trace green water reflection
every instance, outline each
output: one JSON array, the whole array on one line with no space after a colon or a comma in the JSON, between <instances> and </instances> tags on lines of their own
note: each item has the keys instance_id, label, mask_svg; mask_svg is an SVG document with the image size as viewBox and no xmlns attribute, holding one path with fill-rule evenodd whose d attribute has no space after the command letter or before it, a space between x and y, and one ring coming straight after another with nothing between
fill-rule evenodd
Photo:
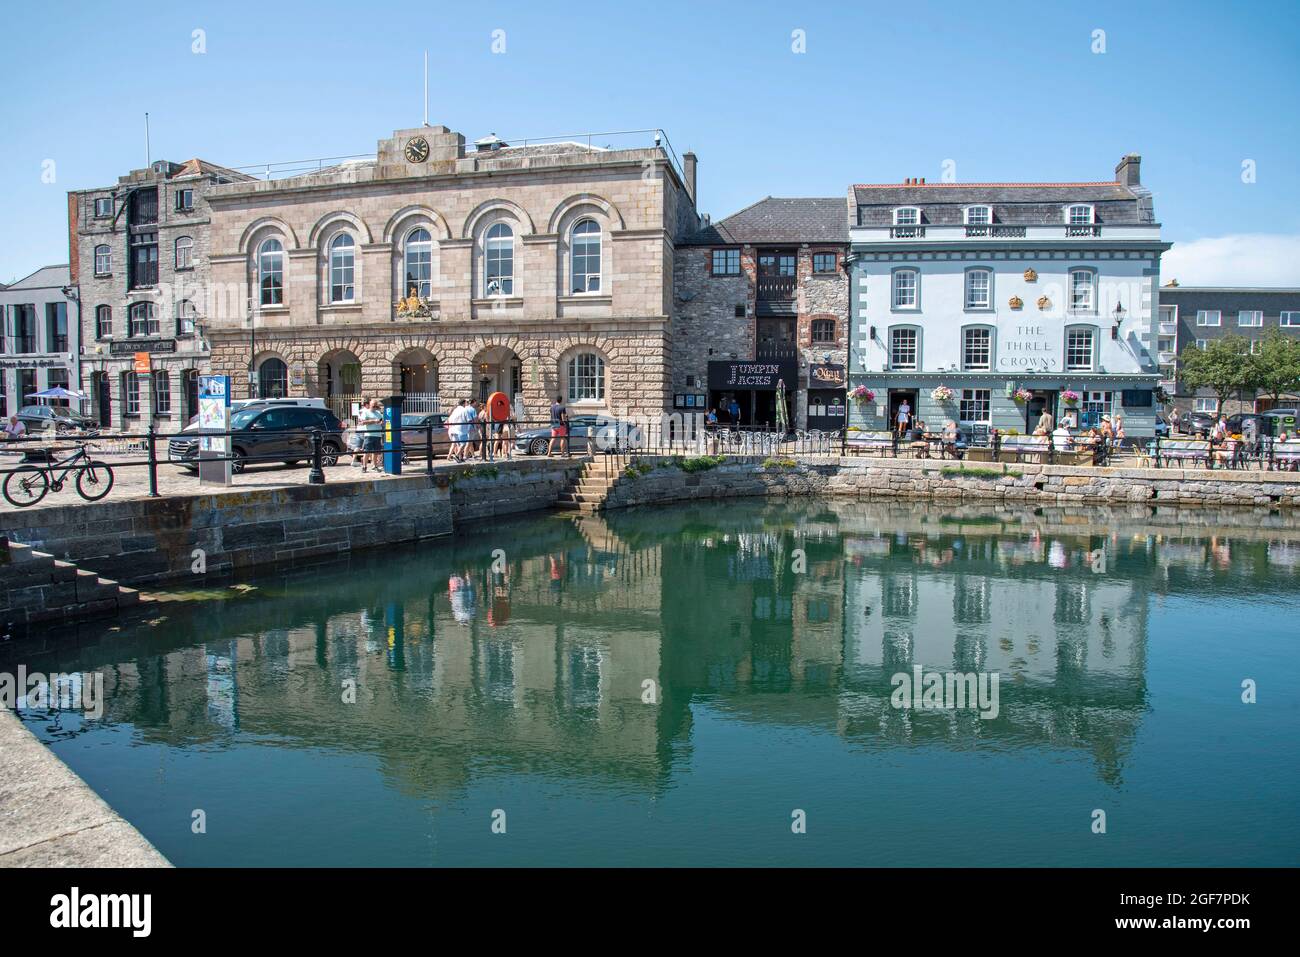
<instances>
[{"instance_id":1,"label":"green water reflection","mask_svg":"<svg viewBox=\"0 0 1300 957\"><path fill-rule=\"evenodd\" d=\"M1204 530L1166 513L807 503L704 505L576 518L552 514L480 529L455 541L253 579L256 590L221 600L169 602L116 631L97 625L49 642L9 643L0 660L46 671L104 671L108 709L102 723L28 713L30 726L177 864L713 864L1295 864L1297 859L1296 586L1300 526L1272 514ZM914 668L1000 674L1000 712L901 710L890 705L891 676ZM1260 705L1240 703L1243 676L1267 683ZM1112 824L1103 837L1089 830L1091 810L1104 807ZM791 811L807 811L808 833L791 834ZM509 814L507 835L490 833L494 809ZM208 814L208 834L191 833L192 809Z\"/></svg>"}]
</instances>

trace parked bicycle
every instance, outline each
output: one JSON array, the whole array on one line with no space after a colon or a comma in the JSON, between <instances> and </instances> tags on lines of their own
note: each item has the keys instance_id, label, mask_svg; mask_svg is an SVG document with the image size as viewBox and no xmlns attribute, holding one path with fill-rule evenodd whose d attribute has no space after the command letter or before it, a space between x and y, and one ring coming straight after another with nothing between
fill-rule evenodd
<instances>
[{"instance_id":1,"label":"parked bicycle","mask_svg":"<svg viewBox=\"0 0 1300 957\"><path fill-rule=\"evenodd\" d=\"M21 465L6 476L3 485L3 493L6 500L17 508L36 505L51 489L56 492L61 490L70 473L76 472L75 484L78 494L87 501L98 501L110 493L114 479L112 469L105 463L91 460L85 445L79 445L76 451L63 460L55 460L51 451L45 464L30 463Z\"/></svg>"}]
</instances>

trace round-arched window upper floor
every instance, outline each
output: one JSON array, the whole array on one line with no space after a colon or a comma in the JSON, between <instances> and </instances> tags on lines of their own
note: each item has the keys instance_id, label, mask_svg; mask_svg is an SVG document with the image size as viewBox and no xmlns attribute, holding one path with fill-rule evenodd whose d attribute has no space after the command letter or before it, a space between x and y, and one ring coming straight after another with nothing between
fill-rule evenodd
<instances>
[{"instance_id":1,"label":"round-arched window upper floor","mask_svg":"<svg viewBox=\"0 0 1300 957\"><path fill-rule=\"evenodd\" d=\"M432 298L433 280L433 241L429 230L423 227L418 227L408 232L403 248L403 275L401 295L404 297L413 295L421 299L428 299Z\"/></svg>"},{"instance_id":2,"label":"round-arched window upper floor","mask_svg":"<svg viewBox=\"0 0 1300 957\"><path fill-rule=\"evenodd\" d=\"M256 269L260 304L264 306L282 305L284 301L284 245L276 238L268 238L257 248Z\"/></svg>"},{"instance_id":3,"label":"round-arched window upper floor","mask_svg":"<svg viewBox=\"0 0 1300 957\"><path fill-rule=\"evenodd\" d=\"M602 290L602 237L600 225L593 219L582 219L573 226L570 235L570 293L574 295L598 293Z\"/></svg>"},{"instance_id":4,"label":"round-arched window upper floor","mask_svg":"<svg viewBox=\"0 0 1300 957\"><path fill-rule=\"evenodd\" d=\"M355 301L355 241L351 235L345 232L340 232L329 242L329 303L349 303Z\"/></svg>"},{"instance_id":5,"label":"round-arched window upper floor","mask_svg":"<svg viewBox=\"0 0 1300 957\"><path fill-rule=\"evenodd\" d=\"M485 297L502 296L512 296L514 292L514 234L510 226L501 221L492 225L485 234L484 253L484 282L483 293Z\"/></svg>"}]
</instances>

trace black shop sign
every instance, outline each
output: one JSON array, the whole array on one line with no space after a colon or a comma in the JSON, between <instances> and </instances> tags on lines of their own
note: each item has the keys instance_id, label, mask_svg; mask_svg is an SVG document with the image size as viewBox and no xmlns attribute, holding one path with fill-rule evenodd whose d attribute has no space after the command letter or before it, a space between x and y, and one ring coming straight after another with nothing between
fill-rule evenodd
<instances>
[{"instance_id":1,"label":"black shop sign","mask_svg":"<svg viewBox=\"0 0 1300 957\"><path fill-rule=\"evenodd\" d=\"M708 387L714 391L765 390L776 390L778 381L782 381L787 389L797 388L797 369L795 361L791 359L775 360L736 361L732 360L710 361L708 367Z\"/></svg>"}]
</instances>

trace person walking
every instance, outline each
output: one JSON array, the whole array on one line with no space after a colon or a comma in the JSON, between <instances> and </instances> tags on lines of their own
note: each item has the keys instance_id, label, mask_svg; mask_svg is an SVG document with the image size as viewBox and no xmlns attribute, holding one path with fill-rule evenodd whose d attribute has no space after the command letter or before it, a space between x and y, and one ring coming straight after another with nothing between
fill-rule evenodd
<instances>
[{"instance_id":1,"label":"person walking","mask_svg":"<svg viewBox=\"0 0 1300 957\"><path fill-rule=\"evenodd\" d=\"M446 420L450 442L448 454L448 460L460 462L464 460L466 425L466 408L467 400L461 399Z\"/></svg>"},{"instance_id":2,"label":"person walking","mask_svg":"<svg viewBox=\"0 0 1300 957\"><path fill-rule=\"evenodd\" d=\"M465 418L465 427L468 453L470 457L480 454L483 448L482 435L482 404L479 400L468 403Z\"/></svg>"},{"instance_id":3,"label":"person walking","mask_svg":"<svg viewBox=\"0 0 1300 957\"><path fill-rule=\"evenodd\" d=\"M1180 416L1178 411L1175 407L1169 414L1169 424L1171 436L1180 433Z\"/></svg>"},{"instance_id":4,"label":"person walking","mask_svg":"<svg viewBox=\"0 0 1300 957\"><path fill-rule=\"evenodd\" d=\"M379 400L375 399L361 407L358 415L357 428L362 456L362 473L369 471L372 466L376 471L380 470L382 414Z\"/></svg>"},{"instance_id":5,"label":"person walking","mask_svg":"<svg viewBox=\"0 0 1300 957\"><path fill-rule=\"evenodd\" d=\"M1041 414L1034 431L1034 435L1046 436L1053 432L1055 425L1054 417L1048 409L1044 408Z\"/></svg>"},{"instance_id":6,"label":"person walking","mask_svg":"<svg viewBox=\"0 0 1300 957\"><path fill-rule=\"evenodd\" d=\"M736 398L732 396L727 407L728 416L732 425L740 425L740 408Z\"/></svg>"},{"instance_id":7,"label":"person walking","mask_svg":"<svg viewBox=\"0 0 1300 957\"><path fill-rule=\"evenodd\" d=\"M911 419L911 405L905 397L899 406L896 416L896 428L900 438L906 433Z\"/></svg>"},{"instance_id":8,"label":"person walking","mask_svg":"<svg viewBox=\"0 0 1300 957\"><path fill-rule=\"evenodd\" d=\"M553 455L558 441L564 451L564 456L569 458L569 424L568 415L561 396L557 395L550 409L551 431L551 438L546 455Z\"/></svg>"}]
</instances>

